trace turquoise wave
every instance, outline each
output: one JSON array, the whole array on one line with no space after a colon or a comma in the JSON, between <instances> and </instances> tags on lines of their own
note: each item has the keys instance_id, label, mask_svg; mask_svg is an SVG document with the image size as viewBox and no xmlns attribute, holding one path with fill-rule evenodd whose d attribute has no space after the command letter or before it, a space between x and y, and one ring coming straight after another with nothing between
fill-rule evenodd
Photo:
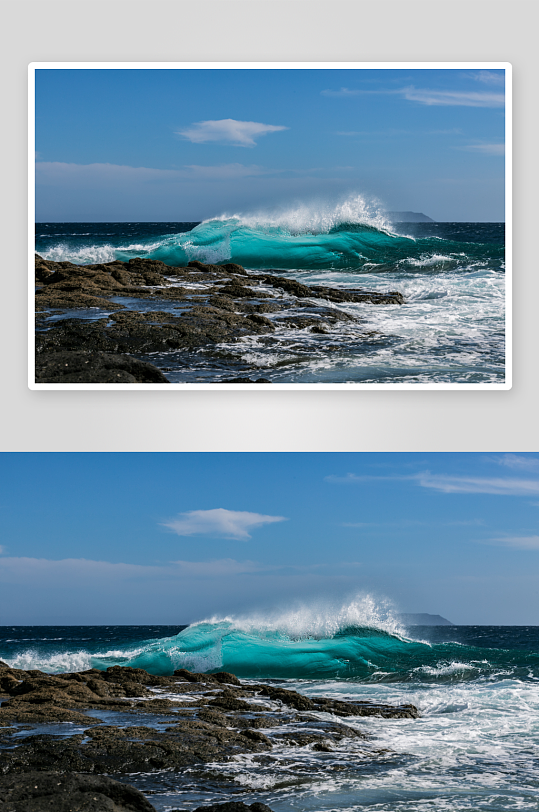
<instances>
[{"instance_id":1,"label":"turquoise wave","mask_svg":"<svg viewBox=\"0 0 539 812\"><path fill-rule=\"evenodd\" d=\"M261 224L249 225L236 218L224 220L213 220L202 223L186 234L179 234L166 240L163 244L151 251L151 257L173 265L185 264L191 260L216 263L235 262L248 268L315 269L356 269L379 254L394 253L398 243L412 244L413 240L402 238L369 225L343 224L324 233L294 233L281 225Z\"/></svg>"},{"instance_id":2,"label":"turquoise wave","mask_svg":"<svg viewBox=\"0 0 539 812\"><path fill-rule=\"evenodd\" d=\"M134 651L92 657L92 667L104 668L115 664L143 668L154 674L169 674L178 667L200 672L229 671L242 678L325 679L384 682L456 682L480 679L539 679L539 653L482 648L449 642L432 645L425 642L410 639L383 629L367 626L346 627L326 637L304 636L295 638L285 631L270 627L247 627L228 620L195 624L174 637L151 641Z\"/></svg>"},{"instance_id":3,"label":"turquoise wave","mask_svg":"<svg viewBox=\"0 0 539 812\"><path fill-rule=\"evenodd\" d=\"M392 233L387 227L355 222L340 222L314 226L304 225L295 229L289 224L278 222L269 218L265 221L234 217L204 221L190 231L164 237L146 246L117 247L114 257L125 262L134 256L142 256L162 261L171 266L185 266L191 260L217 264L235 262L249 269L270 269L316 271L321 270L353 271L368 273L374 270L425 273L466 269L478 262L496 266L503 260L503 248L473 243L465 243L433 237L417 239Z\"/></svg>"}]
</instances>

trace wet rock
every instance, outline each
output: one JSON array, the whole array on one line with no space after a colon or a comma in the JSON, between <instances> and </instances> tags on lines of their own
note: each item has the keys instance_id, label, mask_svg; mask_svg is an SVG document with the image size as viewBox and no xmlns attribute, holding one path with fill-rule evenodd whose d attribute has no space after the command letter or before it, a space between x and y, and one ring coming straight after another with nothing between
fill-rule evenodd
<instances>
[{"instance_id":1,"label":"wet rock","mask_svg":"<svg viewBox=\"0 0 539 812\"><path fill-rule=\"evenodd\" d=\"M140 812L155 812L154 808L140 791L128 785L104 776L86 775L41 771L14 775L0 776L0 809L4 812Z\"/></svg>"},{"instance_id":2,"label":"wet rock","mask_svg":"<svg viewBox=\"0 0 539 812\"><path fill-rule=\"evenodd\" d=\"M49 343L36 358L36 382L41 383L168 383L168 380L158 368L151 364L124 354L86 350L62 350L54 351L55 346Z\"/></svg>"},{"instance_id":3,"label":"wet rock","mask_svg":"<svg viewBox=\"0 0 539 812\"><path fill-rule=\"evenodd\" d=\"M241 265L234 263L225 263L218 267L220 267L233 274L247 275L247 271Z\"/></svg>"},{"instance_id":4,"label":"wet rock","mask_svg":"<svg viewBox=\"0 0 539 812\"><path fill-rule=\"evenodd\" d=\"M76 350L82 348L116 354L140 354L186 348L194 348L217 342L233 341L245 335L266 333L274 330L273 325L260 324L247 317L214 308L195 306L180 316L150 312L142 313L130 311L114 314L109 318L89 322L78 319L65 319L49 330L36 333L36 349L38 353L56 350Z\"/></svg>"},{"instance_id":5,"label":"wet rock","mask_svg":"<svg viewBox=\"0 0 539 812\"><path fill-rule=\"evenodd\" d=\"M178 669L173 672L174 676L179 677L189 682L203 683L214 682L218 682L217 678L214 678L214 675L209 674L205 673L191 672L186 669Z\"/></svg>"},{"instance_id":6,"label":"wet rock","mask_svg":"<svg viewBox=\"0 0 539 812\"><path fill-rule=\"evenodd\" d=\"M230 673L202 674L180 669L171 676L150 675L142 669L113 666L104 671L89 669L78 674L49 675L39 671L22 671L3 664L0 668L0 678L7 680L11 698L0 705L0 727L5 726L0 753L0 772L5 774L52 770L72 773L111 774L145 773L163 770L180 771L193 765L231 759L242 753L264 753L272 749L272 738L315 747L323 753L343 738L362 737L362 733L330 719L313 716L313 711L345 716L375 715L388 718L415 717L418 710L408 705L394 707L372 703L347 703L323 697L306 697L275 684L244 685ZM62 739L49 734L29 735L14 745L9 723L48 723L52 721L83 723L85 731ZM100 719L87 716L79 711L92 709L99 716L99 708L114 713L120 710L122 719L128 714L156 716L169 725L165 730L147 725L102 724ZM254 694L280 704L281 708L243 701ZM159 691L193 694L187 701L174 701ZM289 708L299 710L301 714L290 713ZM288 722L293 724L292 730L285 729Z\"/></svg>"},{"instance_id":7,"label":"wet rock","mask_svg":"<svg viewBox=\"0 0 539 812\"><path fill-rule=\"evenodd\" d=\"M314 710L316 706L312 700L294 691L283 689L278 687L262 685L257 687L260 691L260 695L269 697L273 701L278 701L285 705L295 708L297 710Z\"/></svg>"},{"instance_id":8,"label":"wet rock","mask_svg":"<svg viewBox=\"0 0 539 812\"><path fill-rule=\"evenodd\" d=\"M250 715L247 717L243 717L237 712L226 717L229 725L240 730L249 729L269 729L293 720L294 716L287 716L285 717L281 714L278 719L263 713L257 716ZM255 711L257 706L251 706L251 711Z\"/></svg>"},{"instance_id":9,"label":"wet rock","mask_svg":"<svg viewBox=\"0 0 539 812\"><path fill-rule=\"evenodd\" d=\"M362 702L352 703L329 699L321 697L313 697L312 699L317 710L330 712L342 717L355 716L378 716L384 718L419 718L419 713L416 707L411 704L405 704L398 706L367 702Z\"/></svg>"},{"instance_id":10,"label":"wet rock","mask_svg":"<svg viewBox=\"0 0 539 812\"><path fill-rule=\"evenodd\" d=\"M222 684L230 684L238 686L241 686L242 684L238 678L234 674L227 672L219 672L211 674L213 679Z\"/></svg>"},{"instance_id":11,"label":"wet rock","mask_svg":"<svg viewBox=\"0 0 539 812\"><path fill-rule=\"evenodd\" d=\"M354 303L387 304L404 304L404 297L400 293L395 291L382 293L369 291L365 291L360 289L337 289L317 285L310 288L311 294L317 298L322 298L337 303L343 303L350 302Z\"/></svg>"},{"instance_id":12,"label":"wet rock","mask_svg":"<svg viewBox=\"0 0 539 812\"><path fill-rule=\"evenodd\" d=\"M258 731L251 728L248 728L241 731L240 735L248 739L259 743L263 743L271 747L271 742L268 737Z\"/></svg>"},{"instance_id":13,"label":"wet rock","mask_svg":"<svg viewBox=\"0 0 539 812\"><path fill-rule=\"evenodd\" d=\"M96 289L87 288L82 291L79 289L69 292L52 288L44 287L36 292L36 312L42 312L46 310L55 309L59 310L83 308L85 309L94 308L98 308L110 311L118 310L124 308L124 305L120 303L114 303L107 298L106 294L102 294Z\"/></svg>"},{"instance_id":14,"label":"wet rock","mask_svg":"<svg viewBox=\"0 0 539 812\"><path fill-rule=\"evenodd\" d=\"M354 716L380 716L384 718L417 718L419 714L416 707L410 704L396 706L367 702L352 703L321 697L306 697L296 692L273 686L258 686L260 695L267 696L273 701L278 701L285 705L301 711L310 710L330 712L341 717Z\"/></svg>"},{"instance_id":15,"label":"wet rock","mask_svg":"<svg viewBox=\"0 0 539 812\"><path fill-rule=\"evenodd\" d=\"M8 673L3 676L0 675L0 690L2 693L11 694L18 688L19 684L19 680L10 674Z\"/></svg>"},{"instance_id":16,"label":"wet rock","mask_svg":"<svg viewBox=\"0 0 539 812\"><path fill-rule=\"evenodd\" d=\"M240 298L260 299L271 298L271 294L260 291L255 291L251 288L236 282L226 284L220 288L220 294L234 298Z\"/></svg>"},{"instance_id":17,"label":"wet rock","mask_svg":"<svg viewBox=\"0 0 539 812\"><path fill-rule=\"evenodd\" d=\"M273 274L263 275L257 274L253 277L273 287L279 288L298 298L321 298L338 303L352 302L357 303L363 302L373 304L404 304L404 298L401 293L394 291L382 293L357 289L332 288L325 286L308 286L293 280Z\"/></svg>"},{"instance_id":18,"label":"wet rock","mask_svg":"<svg viewBox=\"0 0 539 812\"><path fill-rule=\"evenodd\" d=\"M51 703L38 704L20 703L19 704L2 702L0 706L0 725L12 722L21 724L28 723L48 724L53 723L73 723L87 725L100 724L101 720L74 710L56 706Z\"/></svg>"},{"instance_id":19,"label":"wet rock","mask_svg":"<svg viewBox=\"0 0 539 812\"><path fill-rule=\"evenodd\" d=\"M322 334L331 333L333 325L343 321L358 321L357 317L338 308L324 305L323 300L338 303L396 304L405 301L399 292L383 293L305 285L296 280L281 276L279 272L250 273L236 263L210 264L193 261L185 268L174 268L160 261L142 258L81 266L66 262L51 262L36 255L36 277L39 287L36 293L37 330L36 347L38 354L62 351L87 351L144 357L151 353L175 354L174 364L181 364L180 354L185 350L187 364L193 350L216 353L221 369L225 359L219 344L239 342L250 336L264 336L262 343L269 347L268 333L273 333L281 327L303 329ZM45 382L86 383L151 383L165 380L129 378L133 370L120 369L115 372L97 370L91 379L67 378ZM103 317L92 320L86 318L66 318L52 322L44 315L88 308L99 308ZM132 298L169 305L168 311L126 308ZM286 320L278 316L271 321L263 313L278 313L283 310L297 311ZM233 377L225 382L254 383L270 382L263 379L253 380ZM338 351L341 345L324 344L324 352ZM238 360L232 352L230 359L233 363Z\"/></svg>"},{"instance_id":20,"label":"wet rock","mask_svg":"<svg viewBox=\"0 0 539 812\"><path fill-rule=\"evenodd\" d=\"M259 802L255 802L250 805L237 801L230 801L222 803L205 806L197 807L195 812L272 812L271 808L264 804ZM171 810L171 812L181 812L178 810Z\"/></svg>"},{"instance_id":21,"label":"wet rock","mask_svg":"<svg viewBox=\"0 0 539 812\"><path fill-rule=\"evenodd\" d=\"M242 700L237 698L237 696L231 692L227 691L224 691L208 702L209 706L231 711L244 710L254 710L253 706Z\"/></svg>"},{"instance_id":22,"label":"wet rock","mask_svg":"<svg viewBox=\"0 0 539 812\"><path fill-rule=\"evenodd\" d=\"M216 710L204 709L199 712L198 717L201 720L220 727L226 727L230 726L230 719L224 714Z\"/></svg>"},{"instance_id":23,"label":"wet rock","mask_svg":"<svg viewBox=\"0 0 539 812\"><path fill-rule=\"evenodd\" d=\"M237 377L235 378L222 380L221 383L271 383L270 379L261 378L253 380L247 377Z\"/></svg>"},{"instance_id":24,"label":"wet rock","mask_svg":"<svg viewBox=\"0 0 539 812\"><path fill-rule=\"evenodd\" d=\"M256 276L267 284L280 289L298 298L308 298L312 296L312 292L311 288L295 280L273 275L258 275Z\"/></svg>"}]
</instances>

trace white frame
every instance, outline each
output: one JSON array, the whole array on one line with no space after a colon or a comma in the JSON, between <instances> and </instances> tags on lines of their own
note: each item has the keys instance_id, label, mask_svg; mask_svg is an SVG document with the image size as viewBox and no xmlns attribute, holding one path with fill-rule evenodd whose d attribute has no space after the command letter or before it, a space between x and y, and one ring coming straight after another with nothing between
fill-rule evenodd
<instances>
[{"instance_id":1,"label":"white frame","mask_svg":"<svg viewBox=\"0 0 539 812\"><path fill-rule=\"evenodd\" d=\"M505 62L236 62L37 62L29 64L28 87L28 201L29 345L28 386L30 390L144 390L172 391L183 390L238 390L271 392L278 390L320 391L325 390L355 391L360 390L459 390L507 391L512 388L512 85L512 65ZM35 382L35 328L34 324L35 250L35 71L41 69L108 69L169 69L206 69L263 70L280 69L330 69L348 70L375 69L456 69L462 70L499 69L505 70L506 86L505 109L505 214L506 236L505 345L505 379L503 383L431 383L421 384L399 383L334 383L287 383L257 384L213 383L125 384L52 384Z\"/></svg>"}]
</instances>

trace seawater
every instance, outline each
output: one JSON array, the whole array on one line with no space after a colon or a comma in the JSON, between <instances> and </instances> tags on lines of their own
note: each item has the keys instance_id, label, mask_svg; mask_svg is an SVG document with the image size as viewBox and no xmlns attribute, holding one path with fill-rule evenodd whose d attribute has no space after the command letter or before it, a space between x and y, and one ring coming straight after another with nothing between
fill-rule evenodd
<instances>
[{"instance_id":1,"label":"seawater","mask_svg":"<svg viewBox=\"0 0 539 812\"><path fill-rule=\"evenodd\" d=\"M167 371L170 382L208 382L230 377L230 373L261 375L276 383L504 383L505 377L505 228L503 223L389 223L377 209L371 209L359 195L336 205L301 205L281 211L225 215L199 223L36 223L36 251L46 259L84 264L123 260L138 256L161 260L173 266L185 266L191 259L211 263L237 262L249 270L269 270L305 283L380 291L398 290L405 296L406 305L345 304L338 307L362 321L335 327L327 336L281 326L270 336L245 337L238 342L219 345L217 353L228 360L224 366L215 360L215 351L143 356Z\"/></svg>"},{"instance_id":2,"label":"seawater","mask_svg":"<svg viewBox=\"0 0 539 812\"><path fill-rule=\"evenodd\" d=\"M539 803L539 627L452 626L402 628L389 611L379 611L366 599L330 609L311 607L268 615L206 618L185 628L180 626L144 627L1 627L0 659L16 667L39 668L50 673L118 664L142 667L153 673L170 673L179 666L203 671L230 670L246 680L279 680L286 687L308 695L399 704L411 701L421 711L420 719L345 718L338 721L370 734L367 740L348 740L326 753L280 744L267 754L237 756L233 760L190 769L183 773L139 774L123 778L141 789L160 812L229 800L262 801L278 812L350 812L363 810L386 812L537 810Z\"/></svg>"}]
</instances>

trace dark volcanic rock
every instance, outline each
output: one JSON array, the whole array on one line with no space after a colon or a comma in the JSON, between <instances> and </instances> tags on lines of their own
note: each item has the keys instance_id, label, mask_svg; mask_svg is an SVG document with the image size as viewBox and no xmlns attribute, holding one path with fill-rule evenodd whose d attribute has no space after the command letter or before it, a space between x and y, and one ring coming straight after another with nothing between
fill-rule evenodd
<instances>
[{"instance_id":1,"label":"dark volcanic rock","mask_svg":"<svg viewBox=\"0 0 539 812\"><path fill-rule=\"evenodd\" d=\"M45 287L36 291L36 312L42 312L51 309L57 310L82 308L86 309L93 308L100 308L111 311L116 310L123 309L125 305L118 303L114 303L97 289L93 290L89 285L88 287L71 291L60 290L55 287Z\"/></svg>"},{"instance_id":2,"label":"dark volcanic rock","mask_svg":"<svg viewBox=\"0 0 539 812\"><path fill-rule=\"evenodd\" d=\"M234 263L223 263L220 267L233 274L247 275L247 271L241 265Z\"/></svg>"},{"instance_id":3,"label":"dark volcanic rock","mask_svg":"<svg viewBox=\"0 0 539 812\"><path fill-rule=\"evenodd\" d=\"M195 672L191 672L186 669L178 669L173 672L174 677L179 677L189 682L194 683L198 683L217 682L220 680L214 679L214 675L203 673Z\"/></svg>"},{"instance_id":4,"label":"dark volcanic rock","mask_svg":"<svg viewBox=\"0 0 539 812\"><path fill-rule=\"evenodd\" d=\"M255 708L250 704L240 699L238 699L236 694L229 690L225 690L220 693L213 699L208 702L209 706L231 711L245 710L251 711ZM256 705L256 709L263 709L265 708Z\"/></svg>"},{"instance_id":5,"label":"dark volcanic rock","mask_svg":"<svg viewBox=\"0 0 539 812\"><path fill-rule=\"evenodd\" d=\"M238 378L226 379L222 380L221 383L271 383L270 379L261 378L254 380L247 377L236 377Z\"/></svg>"},{"instance_id":6,"label":"dark volcanic rock","mask_svg":"<svg viewBox=\"0 0 539 812\"><path fill-rule=\"evenodd\" d=\"M221 287L220 292L222 294L234 298L250 298L252 299L271 298L271 294L263 292L256 292L251 288L233 281L232 283L228 283Z\"/></svg>"},{"instance_id":7,"label":"dark volcanic rock","mask_svg":"<svg viewBox=\"0 0 539 812\"><path fill-rule=\"evenodd\" d=\"M128 785L104 776L86 775L73 773L41 772L0 776L0 809L4 812L131 812L155 812L154 808L147 800L141 792Z\"/></svg>"},{"instance_id":8,"label":"dark volcanic rock","mask_svg":"<svg viewBox=\"0 0 539 812\"><path fill-rule=\"evenodd\" d=\"M39 353L36 358L36 382L41 383L168 383L167 379L159 369L150 363L142 361L124 354L79 350L60 351Z\"/></svg>"},{"instance_id":9,"label":"dark volcanic rock","mask_svg":"<svg viewBox=\"0 0 539 812\"><path fill-rule=\"evenodd\" d=\"M261 317L256 321L249 317L211 307L195 306L180 316L154 311L145 312L127 311L112 314L110 319L101 319L89 322L78 319L64 319L51 329L36 333L36 349L38 353L56 350L76 350L82 348L111 353L141 354L152 352L163 352L184 348L194 348L221 341L233 341L245 335L266 333L274 330L273 324Z\"/></svg>"},{"instance_id":10,"label":"dark volcanic rock","mask_svg":"<svg viewBox=\"0 0 539 812\"><path fill-rule=\"evenodd\" d=\"M296 692L273 686L262 685L257 687L261 696L268 696L271 700L280 702L284 705L303 711L310 710L331 712L340 717L355 716L380 716L386 718L416 718L420 715L414 705L393 706L367 702L352 703L320 697L306 697Z\"/></svg>"},{"instance_id":11,"label":"dark volcanic rock","mask_svg":"<svg viewBox=\"0 0 539 812\"><path fill-rule=\"evenodd\" d=\"M313 754L331 752L343 739L366 738L364 733L328 717L322 718L317 712L345 716L416 717L418 711L411 705L396 707L364 702L350 703L322 697L307 697L274 684L243 684L231 673L202 674L180 669L172 676L156 676L138 668L113 666L104 671L89 669L81 673L49 675L37 670L23 671L0 663L0 680L10 699L0 705L0 773L14 778L4 787L27 786L19 777L39 771L40 775L61 774L116 775L165 771L181 772L196 765L227 761L247 752L262 758L277 743L310 748ZM48 806L32 806L35 797L6 796L22 806L6 806L0 786L0 812L34 812L65 810L55 795L43 796ZM28 731L23 738L11 723L48 723L52 722L78 722L78 732L73 734L67 724L64 736ZM88 798L71 796L71 788L64 793L72 805L64 808L84 811L125 809L115 797L95 795L101 806L85 806ZM84 714L82 710L100 715L100 711L107 711L107 723ZM264 696L276 704L271 706L259 704ZM175 693L186 694L175 701L168 697ZM254 695L258 701L244 701Z\"/></svg>"},{"instance_id":12,"label":"dark volcanic rock","mask_svg":"<svg viewBox=\"0 0 539 812\"><path fill-rule=\"evenodd\" d=\"M358 289L338 289L320 286L317 285L310 288L312 295L318 298L323 298L336 303L344 303L348 302L359 303L363 302L374 304L404 304L404 298L400 292L393 291L385 293L371 292Z\"/></svg>"},{"instance_id":13,"label":"dark volcanic rock","mask_svg":"<svg viewBox=\"0 0 539 812\"><path fill-rule=\"evenodd\" d=\"M36 255L36 351L38 355L51 352L78 351L136 356L160 353L164 371L168 370L168 353L175 368L192 364L192 352L214 353L221 375L225 356L221 344L238 343L249 337L262 337L261 346L269 348L273 340L265 334L274 333L276 342L288 341L279 334L279 328L307 330L322 335L330 334L338 322L359 322L358 313L349 313L333 305L341 303L401 304L405 301L399 292L378 293L357 289L339 289L322 286L308 286L296 280L281 276L279 272L250 273L236 263L210 264L193 261L183 268L169 266L160 261L142 258L81 266L68 262L53 262ZM143 368L111 368L100 359L95 370L90 372L86 357L83 368L51 370L48 364L38 382L65 383L143 383L168 382L163 378L158 380L150 368L146 370L149 377L139 377ZM61 315L72 309L99 309L98 318L90 320L87 314L51 321L50 314ZM232 378L221 382L266 383L265 379L253 380L231 369ZM169 307L167 311L144 308L144 302L131 304L132 299L149 300L149 307ZM332 352L340 347L324 344L324 351ZM287 319L280 316L280 311L293 311ZM238 359L232 351L227 357L234 363ZM323 342L316 341L314 351L318 352ZM269 319L263 313L276 313L276 317Z\"/></svg>"},{"instance_id":14,"label":"dark volcanic rock","mask_svg":"<svg viewBox=\"0 0 539 812\"><path fill-rule=\"evenodd\" d=\"M251 277L273 287L279 288L298 298L320 298L339 303L351 302L356 303L387 304L404 304L404 298L401 293L395 291L384 293L375 292L358 289L348 289L332 288L324 286L308 286L293 280L273 274L256 274Z\"/></svg>"},{"instance_id":15,"label":"dark volcanic rock","mask_svg":"<svg viewBox=\"0 0 539 812\"><path fill-rule=\"evenodd\" d=\"M272 812L271 808L264 804L259 802L255 802L250 805L237 801L231 801L222 803L199 807L196 808L195 812ZM171 810L171 812L179 812L179 810Z\"/></svg>"}]
</instances>

